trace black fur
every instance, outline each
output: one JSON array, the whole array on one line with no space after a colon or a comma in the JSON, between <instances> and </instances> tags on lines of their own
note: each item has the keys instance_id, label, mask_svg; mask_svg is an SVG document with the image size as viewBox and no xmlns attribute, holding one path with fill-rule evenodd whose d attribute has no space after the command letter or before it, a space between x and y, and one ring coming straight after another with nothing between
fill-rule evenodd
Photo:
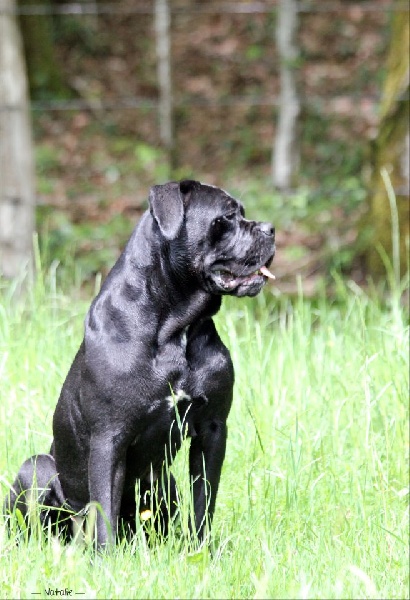
<instances>
[{"instance_id":1,"label":"black fur","mask_svg":"<svg viewBox=\"0 0 410 600\"><path fill-rule=\"evenodd\" d=\"M185 434L191 438L189 466L193 489L195 521L192 525L201 540L204 532L205 515L212 520L226 444L228 414L231 406L234 375L231 359L215 328L212 317L220 308L222 295L251 296L258 293L267 279L257 270L270 263L274 254L274 230L270 224L245 220L241 204L221 189L191 181L154 186L150 193L150 208L142 217L122 254L107 277L99 293L92 303L85 320L85 335L63 386L53 419L54 440L49 455L37 455L24 463L5 502L7 512L17 506L25 516L28 510L28 491L35 489L41 504L54 510L64 505L76 512L82 511L90 501L99 502L107 518L97 515L97 541L100 546L113 540L117 531L135 531L136 511L135 485L140 482L140 507L147 507L147 493L155 482L164 488L160 493L162 528L166 530L169 509L172 514L178 498L174 479L164 482L163 462L171 463ZM42 520L46 523L53 511L43 507Z\"/></svg>"}]
</instances>

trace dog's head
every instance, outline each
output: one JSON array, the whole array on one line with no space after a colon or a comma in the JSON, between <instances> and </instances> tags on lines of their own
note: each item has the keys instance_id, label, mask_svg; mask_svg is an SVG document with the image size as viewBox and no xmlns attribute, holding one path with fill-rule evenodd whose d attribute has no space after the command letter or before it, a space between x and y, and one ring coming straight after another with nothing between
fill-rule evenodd
<instances>
[{"instance_id":1,"label":"dog's head","mask_svg":"<svg viewBox=\"0 0 410 600\"><path fill-rule=\"evenodd\" d=\"M229 294L239 296L253 296L257 294L269 277L274 278L268 269L275 253L275 234L273 226L269 223L245 220L244 207L235 199L220 188L202 184L196 181L186 180L178 183L174 182L152 187L150 194L150 211L157 225L157 233L168 249L168 255L175 270L181 276L185 270L187 278L194 277L206 291L215 294Z\"/></svg>"}]
</instances>

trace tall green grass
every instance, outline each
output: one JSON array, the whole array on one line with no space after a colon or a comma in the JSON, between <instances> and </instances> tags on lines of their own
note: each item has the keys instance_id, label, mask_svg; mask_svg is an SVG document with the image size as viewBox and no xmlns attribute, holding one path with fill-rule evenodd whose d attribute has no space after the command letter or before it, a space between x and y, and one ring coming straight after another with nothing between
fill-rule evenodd
<instances>
[{"instance_id":1,"label":"tall green grass","mask_svg":"<svg viewBox=\"0 0 410 600\"><path fill-rule=\"evenodd\" d=\"M67 588L87 598L408 598L408 330L405 311L400 305L398 293L384 304L352 286L338 282L339 302L320 297L317 301L277 299L266 289L257 299L226 299L217 320L218 328L232 355L236 371L235 397L229 420L229 438L214 521L212 551L193 552L182 533L190 511L186 447L179 454L173 469L183 492L180 528L171 531L170 540L148 547L141 528L133 540L116 547L110 555L95 556L90 549L35 537L19 546L0 529L0 597L13 598L47 597L46 590ZM25 458L34 453L48 451L51 439L51 421L59 390L82 337L82 323L89 302L58 293L52 276L31 287L25 299L16 302L10 287L0 292L0 465L2 496Z\"/></svg>"}]
</instances>

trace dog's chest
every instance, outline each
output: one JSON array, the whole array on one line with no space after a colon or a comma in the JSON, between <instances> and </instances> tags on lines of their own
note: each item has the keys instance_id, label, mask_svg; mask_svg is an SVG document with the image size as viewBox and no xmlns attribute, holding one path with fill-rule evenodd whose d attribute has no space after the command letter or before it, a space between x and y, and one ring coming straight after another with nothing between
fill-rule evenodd
<instances>
[{"instance_id":1,"label":"dog's chest","mask_svg":"<svg viewBox=\"0 0 410 600\"><path fill-rule=\"evenodd\" d=\"M157 354L155 361L155 368L159 380L166 383L166 393L161 396L169 407L184 406L188 403L203 404L209 402L216 394L225 393L233 387L233 370L229 352L221 341L211 320L199 326L185 328L169 343L163 346Z\"/></svg>"},{"instance_id":2,"label":"dog's chest","mask_svg":"<svg viewBox=\"0 0 410 600\"><path fill-rule=\"evenodd\" d=\"M139 477L145 477L151 467L156 471L163 462L165 448L173 455L168 457L171 461L184 439L199 434L205 422L226 419L231 405L233 382L233 369L229 353L219 338L212 322L191 330L182 331L167 344L163 344L156 354L150 378L150 384L146 399L142 404L136 403L139 407L132 425L132 440L127 453L129 468ZM136 383L135 391L141 390L141 386Z\"/></svg>"},{"instance_id":3,"label":"dog's chest","mask_svg":"<svg viewBox=\"0 0 410 600\"><path fill-rule=\"evenodd\" d=\"M176 451L185 437L196 437L205 422L226 420L231 405L233 382L233 368L229 353L221 341L211 320L198 324L193 328L187 328L159 347L150 366L146 364L135 370L133 379L128 389L129 393L127 402L129 451L129 460L139 477L150 464L162 463L164 456L164 447L171 447ZM123 415L125 405L121 405L121 410Z\"/></svg>"}]
</instances>

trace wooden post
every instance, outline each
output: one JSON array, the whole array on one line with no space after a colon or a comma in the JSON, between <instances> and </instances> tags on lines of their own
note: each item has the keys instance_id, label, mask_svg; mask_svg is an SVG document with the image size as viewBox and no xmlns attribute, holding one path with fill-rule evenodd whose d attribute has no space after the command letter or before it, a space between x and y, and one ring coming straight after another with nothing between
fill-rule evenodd
<instances>
[{"instance_id":1,"label":"wooden post","mask_svg":"<svg viewBox=\"0 0 410 600\"><path fill-rule=\"evenodd\" d=\"M8 278L16 277L25 269L31 269L34 223L34 176L31 128L29 113L27 83L21 38L15 14L16 4L15 0L0 0L0 274Z\"/></svg>"},{"instance_id":2,"label":"wooden post","mask_svg":"<svg viewBox=\"0 0 410 600\"><path fill-rule=\"evenodd\" d=\"M297 127L300 110L300 103L297 90L296 77L296 61L299 55L298 46L296 40L298 21L297 0L280 0L278 7L276 37L280 60L280 92L279 111L276 134L274 142L272 166L273 183L279 190L288 191L296 185L299 165L299 150L297 141L298 137Z\"/></svg>"},{"instance_id":3,"label":"wooden post","mask_svg":"<svg viewBox=\"0 0 410 600\"><path fill-rule=\"evenodd\" d=\"M159 91L159 118L160 140L167 153L168 167L171 172L174 160L173 118L172 95L171 62L170 11L168 0L155 0L155 25L156 39L157 61L157 72Z\"/></svg>"}]
</instances>

